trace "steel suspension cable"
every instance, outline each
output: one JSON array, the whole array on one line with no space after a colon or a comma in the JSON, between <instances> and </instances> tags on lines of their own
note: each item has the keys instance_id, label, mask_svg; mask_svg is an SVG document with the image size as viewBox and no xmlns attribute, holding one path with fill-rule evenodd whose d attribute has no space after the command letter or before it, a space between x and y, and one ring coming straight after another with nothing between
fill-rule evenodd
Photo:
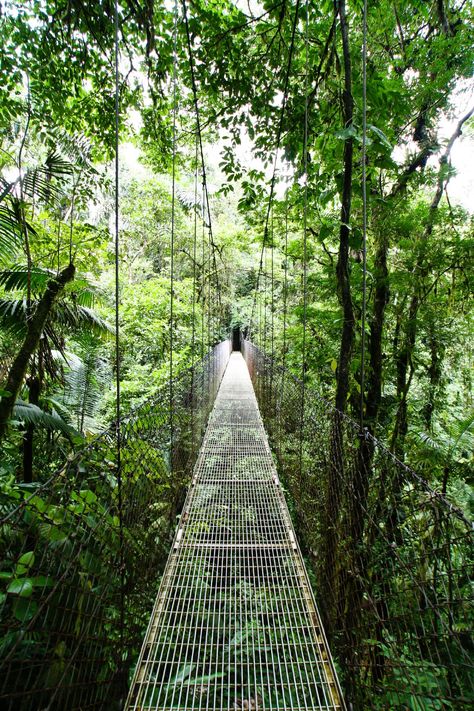
<instances>
[{"instance_id":1,"label":"steel suspension cable","mask_svg":"<svg viewBox=\"0 0 474 711\"><path fill-rule=\"evenodd\" d=\"M263 314L264 318L263 327L263 349L266 353L267 347L267 308L268 304L267 295L267 269L268 253L267 248L268 247L264 246L264 255L263 280Z\"/></svg>"},{"instance_id":2,"label":"steel suspension cable","mask_svg":"<svg viewBox=\"0 0 474 711\"><path fill-rule=\"evenodd\" d=\"M287 203L288 195L286 195L285 206L285 221L284 244L284 277L283 300L283 343L282 364L285 369L286 366L287 330L287 308L288 286L288 201Z\"/></svg>"},{"instance_id":3,"label":"steel suspension cable","mask_svg":"<svg viewBox=\"0 0 474 711\"><path fill-rule=\"evenodd\" d=\"M251 332L259 287L260 277L262 273L264 256L264 251L268 235L268 227L272 203L275 189L277 165L283 127L284 118L288 100L289 79L294 48L299 11L300 4L300 0L297 0L293 20L290 45L285 77L282 103L281 107L277 135L277 141L268 203L266 214L263 239L258 272L250 321L249 329Z\"/></svg>"},{"instance_id":4,"label":"steel suspension cable","mask_svg":"<svg viewBox=\"0 0 474 711\"><path fill-rule=\"evenodd\" d=\"M272 207L271 216L271 283L271 352L272 364L275 356L274 339L274 313L275 309L274 296L275 296L274 291L274 218L273 209Z\"/></svg>"},{"instance_id":5,"label":"steel suspension cable","mask_svg":"<svg viewBox=\"0 0 474 711\"><path fill-rule=\"evenodd\" d=\"M300 432L299 460L300 478L302 474L303 464L303 445L304 425L305 407L306 373L306 341L307 319L307 220L308 186L309 179L308 174L308 85L309 63L308 51L309 37L309 7L308 0L306 0L305 8L306 12L305 23L305 83L304 87L305 97L304 128L303 153L304 178L303 231L303 328L302 351L302 371L301 378L302 382L301 393Z\"/></svg>"},{"instance_id":6,"label":"steel suspension cable","mask_svg":"<svg viewBox=\"0 0 474 711\"><path fill-rule=\"evenodd\" d=\"M172 467L173 448L174 442L174 381L173 383L174 371L173 353L174 345L174 253L175 229L176 185L176 161L177 139L177 43L178 9L177 0L175 0L174 7L173 54L173 76L172 80L173 88L173 109L172 132L172 189L171 212L170 255L170 336L169 381L169 415L170 437L170 462Z\"/></svg>"},{"instance_id":7,"label":"steel suspension cable","mask_svg":"<svg viewBox=\"0 0 474 711\"><path fill-rule=\"evenodd\" d=\"M205 164L200 117L195 67L193 57L190 32L187 11L187 7L186 0L182 0L183 16L185 26L188 54L189 64L191 76L193 99L196 117L197 131L199 138L199 142L202 164L203 182L205 189L205 199L209 222L208 224L209 238L212 248L213 269L214 269L217 287L216 287L219 309L222 309L219 279L217 267L216 250L212 227L210 205Z\"/></svg>"},{"instance_id":8,"label":"steel suspension cable","mask_svg":"<svg viewBox=\"0 0 474 711\"><path fill-rule=\"evenodd\" d=\"M194 223L193 228L192 277L193 281L192 294L192 329L191 352L191 399L192 441L192 450L194 456L195 434L195 398L194 394L195 380L195 359L196 337L196 326L195 322L196 316L196 306L197 272L196 266L197 254L197 236L198 216L197 212L198 202L198 137L196 132L195 151L195 164L194 187Z\"/></svg>"},{"instance_id":9,"label":"steel suspension cable","mask_svg":"<svg viewBox=\"0 0 474 711\"><path fill-rule=\"evenodd\" d=\"M363 202L362 211L363 215L362 226L362 267L363 277L362 300L361 327L361 371L360 394L360 424L362 432L364 427L364 401L365 379L365 354L366 350L365 341L366 314L367 308L367 188L366 161L367 139L367 0L363 1L363 31L362 54L362 204Z\"/></svg>"},{"instance_id":10,"label":"steel suspension cable","mask_svg":"<svg viewBox=\"0 0 474 711\"><path fill-rule=\"evenodd\" d=\"M120 265L119 204L119 136L120 101L119 64L119 15L118 0L115 0L114 7L114 84L115 160L114 211L115 215L114 234L114 265L115 287L115 353L116 365L115 369L116 409L115 426L117 465L117 485L119 529L120 589L120 617L119 621L120 629L120 668L123 664L125 613L125 576L124 553L123 506L123 492L121 452L122 439L121 426L121 366L120 343L120 276L119 269Z\"/></svg>"},{"instance_id":11,"label":"steel suspension cable","mask_svg":"<svg viewBox=\"0 0 474 711\"><path fill-rule=\"evenodd\" d=\"M288 283L288 268L287 264L288 256L288 189L285 196L285 214L284 237L284 271L283 294L283 335L282 358L281 384L278 410L279 426L279 436L278 440L280 449L278 450L281 456L281 443L284 437L284 413L280 403L283 401L285 389L286 365L287 333L287 305Z\"/></svg>"}]
</instances>

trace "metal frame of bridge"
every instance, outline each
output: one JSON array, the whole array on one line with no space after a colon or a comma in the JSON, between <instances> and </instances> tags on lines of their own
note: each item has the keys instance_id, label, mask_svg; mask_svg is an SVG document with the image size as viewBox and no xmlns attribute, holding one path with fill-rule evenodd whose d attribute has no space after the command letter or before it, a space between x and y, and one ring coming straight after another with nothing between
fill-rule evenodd
<instances>
[{"instance_id":1,"label":"metal frame of bridge","mask_svg":"<svg viewBox=\"0 0 474 711\"><path fill-rule=\"evenodd\" d=\"M196 465L191 486L147 631L126 705L127 711L142 711L206 709L216 711L235 709L284 710L345 709L341 691L259 413L256 399L245 362L239 353L233 353L219 390Z\"/></svg>"}]
</instances>

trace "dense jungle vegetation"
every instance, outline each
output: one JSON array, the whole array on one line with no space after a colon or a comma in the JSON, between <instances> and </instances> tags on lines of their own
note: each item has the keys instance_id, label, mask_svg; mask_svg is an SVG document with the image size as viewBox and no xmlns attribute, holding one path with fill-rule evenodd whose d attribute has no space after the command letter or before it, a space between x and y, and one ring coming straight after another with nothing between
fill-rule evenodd
<instances>
[{"instance_id":1,"label":"dense jungle vegetation","mask_svg":"<svg viewBox=\"0 0 474 711\"><path fill-rule=\"evenodd\" d=\"M473 5L463 0L375 0L368 4L367 104L367 299L365 380L361 379L362 260L362 3L358 0L282 1L197 0L177 8L151 0L119 1L120 255L119 316L122 407L125 413L146 400L169 379L171 357L176 375L237 327L351 417L358 418L362 381L365 425L400 459L410 464L468 515L472 515L474 433L472 315L474 219L467 200L452 161L455 151L473 152ZM10 0L0 3L0 174L0 515L48 477L115 419L114 150L115 146L114 5L110 0ZM176 514L176 492L167 485L159 490L169 505L164 514L163 539L167 544ZM0 605L11 603L10 570L0 591ZM26 614L18 603L13 614L22 623ZM175 313L170 323L170 293Z\"/></svg>"},{"instance_id":2,"label":"dense jungle vegetation","mask_svg":"<svg viewBox=\"0 0 474 711\"><path fill-rule=\"evenodd\" d=\"M361 253L361 28L359 4L309 3L308 40L291 19L305 17L303 4L260 3L250 10L234 2L195 2L189 10L189 39L206 156L214 243L200 235L193 255L194 220L202 233L202 167L195 186L196 157L194 104L185 23L178 22L177 194L174 259L176 308L174 351L176 369L188 359L192 342L200 354L237 324L248 328L252 311L265 315L253 324L253 338L272 350L300 375L302 355L302 240L305 92L308 96L307 205L307 326L306 377L342 409L357 414L360 385ZM114 148L113 8L110 3L54 2L2 3L1 189L0 218L1 277L2 480L39 478L112 419L114 398L112 198L111 160ZM469 101L472 97L472 9L467 2L370 2L368 22L367 115L368 259L367 368L365 400L366 424L400 456L423 468L431 480L467 506L472 452L472 349L470 345L472 272L472 214L450 197L451 153L456 144L473 145ZM124 408L144 400L168 374L169 346L173 37L173 10L152 2L124 2L120 9L120 126L122 146L121 188L120 319ZM27 327L57 274L61 283L37 334ZM30 340L24 366L11 380L16 358ZM219 288L219 313L213 308ZM258 272L263 239L266 249Z\"/></svg>"}]
</instances>

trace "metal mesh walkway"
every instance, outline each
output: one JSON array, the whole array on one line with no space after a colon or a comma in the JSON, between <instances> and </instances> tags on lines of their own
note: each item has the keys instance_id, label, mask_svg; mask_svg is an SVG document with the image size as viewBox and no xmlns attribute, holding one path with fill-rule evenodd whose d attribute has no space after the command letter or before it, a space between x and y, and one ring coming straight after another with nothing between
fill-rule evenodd
<instances>
[{"instance_id":1,"label":"metal mesh walkway","mask_svg":"<svg viewBox=\"0 0 474 711\"><path fill-rule=\"evenodd\" d=\"M203 709L218 711L234 709L284 710L344 709L334 669L268 445L247 368L241 354L233 353L219 391L195 469L191 487L146 635L126 706L126 710Z\"/></svg>"}]
</instances>

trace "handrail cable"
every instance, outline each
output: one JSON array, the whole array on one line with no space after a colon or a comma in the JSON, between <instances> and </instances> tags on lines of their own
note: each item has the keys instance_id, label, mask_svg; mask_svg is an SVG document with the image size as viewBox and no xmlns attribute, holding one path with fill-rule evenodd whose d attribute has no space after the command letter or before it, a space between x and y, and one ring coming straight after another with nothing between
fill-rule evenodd
<instances>
[{"instance_id":1,"label":"handrail cable","mask_svg":"<svg viewBox=\"0 0 474 711\"><path fill-rule=\"evenodd\" d=\"M249 332L251 333L257 296L259 288L260 277L263 269L264 249L267 240L269 219L276 181L277 164L283 129L283 123L288 100L289 79L295 41L300 4L300 0L297 0L293 19L291 39L286 70L283 94L277 136L277 141L272 176L270 186L270 190L266 215L262 247L261 251L253 302L249 328Z\"/></svg>"},{"instance_id":2,"label":"handrail cable","mask_svg":"<svg viewBox=\"0 0 474 711\"><path fill-rule=\"evenodd\" d=\"M362 272L363 276L362 289L361 337L361 370L360 393L360 421L361 431L364 427L364 401L365 379L365 354L366 350L365 343L366 312L367 308L367 183L366 167L367 131L367 0L363 1L363 32L362 55L362 204L363 223L362 228Z\"/></svg>"}]
</instances>

